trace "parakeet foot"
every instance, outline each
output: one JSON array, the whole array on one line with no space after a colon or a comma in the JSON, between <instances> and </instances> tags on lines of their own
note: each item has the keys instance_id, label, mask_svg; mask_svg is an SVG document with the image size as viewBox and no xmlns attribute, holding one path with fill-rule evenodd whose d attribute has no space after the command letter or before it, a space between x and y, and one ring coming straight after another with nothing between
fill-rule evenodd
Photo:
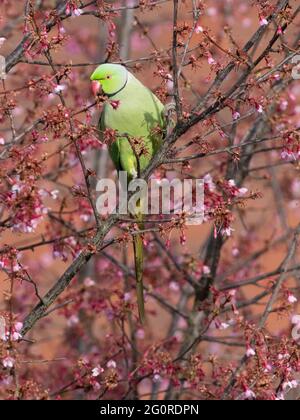
<instances>
[{"instance_id":1,"label":"parakeet foot","mask_svg":"<svg viewBox=\"0 0 300 420\"><path fill-rule=\"evenodd\" d=\"M175 124L175 118L176 104L173 102L169 102L171 103L166 104L163 111L163 115L164 119L166 122L166 135L168 136L172 131Z\"/></svg>"}]
</instances>

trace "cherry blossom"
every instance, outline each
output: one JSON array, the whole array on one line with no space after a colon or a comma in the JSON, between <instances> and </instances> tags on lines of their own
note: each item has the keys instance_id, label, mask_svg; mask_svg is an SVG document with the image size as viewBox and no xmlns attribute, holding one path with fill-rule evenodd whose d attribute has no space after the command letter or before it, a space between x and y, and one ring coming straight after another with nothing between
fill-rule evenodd
<instances>
[{"instance_id":1,"label":"cherry blossom","mask_svg":"<svg viewBox=\"0 0 300 420\"><path fill-rule=\"evenodd\" d=\"M4 367L9 369L13 367L15 363L15 361L12 357L8 356L6 357L2 360L2 363Z\"/></svg>"},{"instance_id":2,"label":"cherry blossom","mask_svg":"<svg viewBox=\"0 0 300 420\"><path fill-rule=\"evenodd\" d=\"M268 21L265 17L261 17L260 20L260 24L261 26L268 25Z\"/></svg>"},{"instance_id":3,"label":"cherry blossom","mask_svg":"<svg viewBox=\"0 0 300 420\"><path fill-rule=\"evenodd\" d=\"M256 353L254 349L249 346L247 349L246 353L247 357L255 356Z\"/></svg>"},{"instance_id":4,"label":"cherry blossom","mask_svg":"<svg viewBox=\"0 0 300 420\"><path fill-rule=\"evenodd\" d=\"M242 396L242 399L248 400L252 400L256 399L256 394L250 389L246 389Z\"/></svg>"},{"instance_id":5,"label":"cherry blossom","mask_svg":"<svg viewBox=\"0 0 300 420\"><path fill-rule=\"evenodd\" d=\"M195 32L198 34L203 32L204 30L204 28L202 26L198 25L197 25L195 29Z\"/></svg>"},{"instance_id":6,"label":"cherry blossom","mask_svg":"<svg viewBox=\"0 0 300 420\"><path fill-rule=\"evenodd\" d=\"M104 369L99 366L96 366L96 367L92 369L92 375L93 377L97 377L101 375L100 374L104 372Z\"/></svg>"},{"instance_id":7,"label":"cherry blossom","mask_svg":"<svg viewBox=\"0 0 300 420\"><path fill-rule=\"evenodd\" d=\"M115 361L114 360L110 360L107 364L107 367L112 369L116 369L117 365Z\"/></svg>"},{"instance_id":8,"label":"cherry blossom","mask_svg":"<svg viewBox=\"0 0 300 420\"><path fill-rule=\"evenodd\" d=\"M293 294L289 294L288 297L288 302L292 304L297 302L298 300Z\"/></svg>"}]
</instances>

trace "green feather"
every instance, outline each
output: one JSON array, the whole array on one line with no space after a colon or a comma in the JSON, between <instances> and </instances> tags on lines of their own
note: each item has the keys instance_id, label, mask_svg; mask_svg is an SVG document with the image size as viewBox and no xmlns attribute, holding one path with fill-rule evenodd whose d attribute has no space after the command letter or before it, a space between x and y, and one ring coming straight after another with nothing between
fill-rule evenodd
<instances>
[{"instance_id":1,"label":"green feather","mask_svg":"<svg viewBox=\"0 0 300 420\"><path fill-rule=\"evenodd\" d=\"M122 170L127 172L129 181L138 175L138 170L142 171L148 166L151 159L157 152L163 138L154 130L158 127L165 129L164 116L164 106L154 94L129 72L123 66L111 64L105 64L98 67L90 79L100 81L104 92L109 95L109 100L105 103L99 123L99 130L103 131L108 128L116 130L120 136L110 147L110 155L118 171ZM133 237L138 303L140 320L144 321L143 275L143 243L141 235L138 234ZM136 216L139 229L143 229L143 215L139 212ZM133 150L131 138L139 139L138 150ZM144 152L139 156L140 149ZM110 102L114 100L114 107Z\"/></svg>"}]
</instances>

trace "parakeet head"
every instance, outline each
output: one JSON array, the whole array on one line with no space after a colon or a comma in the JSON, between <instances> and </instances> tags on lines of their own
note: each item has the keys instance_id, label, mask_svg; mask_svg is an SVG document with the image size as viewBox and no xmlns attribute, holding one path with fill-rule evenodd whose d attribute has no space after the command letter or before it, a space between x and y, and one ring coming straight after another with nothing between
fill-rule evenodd
<instances>
[{"instance_id":1,"label":"parakeet head","mask_svg":"<svg viewBox=\"0 0 300 420\"><path fill-rule=\"evenodd\" d=\"M128 77L128 72L124 66L116 64L111 64L107 63L99 66L97 68L92 74L90 79L94 82L99 85L100 84L104 93L108 95L112 95L118 92L126 85Z\"/></svg>"}]
</instances>

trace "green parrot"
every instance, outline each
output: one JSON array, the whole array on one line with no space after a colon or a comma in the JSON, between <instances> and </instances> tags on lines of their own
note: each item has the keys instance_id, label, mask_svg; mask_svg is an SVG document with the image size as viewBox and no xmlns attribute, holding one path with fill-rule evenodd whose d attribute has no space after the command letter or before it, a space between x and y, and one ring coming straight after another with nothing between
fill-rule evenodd
<instances>
[{"instance_id":1,"label":"green parrot","mask_svg":"<svg viewBox=\"0 0 300 420\"><path fill-rule=\"evenodd\" d=\"M161 144L165 127L164 106L156 96L122 65L106 63L99 66L91 76L96 92L101 86L104 94L109 97L104 105L99 122L100 135L105 129L109 128L117 131L119 137L109 146L109 152L117 171L126 171L129 181L139 176L142 171L147 167L151 159L157 152ZM143 242L141 236L137 234L133 238L136 278L137 298L140 321L144 322L145 315L143 289ZM135 215L140 230L143 229L143 213L138 211ZM143 207L140 202L139 208ZM158 126L162 130L157 130Z\"/></svg>"}]
</instances>

